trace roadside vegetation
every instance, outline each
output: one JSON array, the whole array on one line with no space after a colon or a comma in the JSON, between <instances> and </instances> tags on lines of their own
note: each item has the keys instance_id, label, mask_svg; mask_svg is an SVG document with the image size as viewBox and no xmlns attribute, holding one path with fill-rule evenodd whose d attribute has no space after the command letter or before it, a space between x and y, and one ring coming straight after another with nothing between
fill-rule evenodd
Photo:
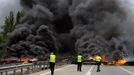
<instances>
[{"instance_id":1,"label":"roadside vegetation","mask_svg":"<svg viewBox=\"0 0 134 75\"><path fill-rule=\"evenodd\" d=\"M17 14L13 14L15 13L11 11L8 16L5 17L4 25L1 26L2 31L1 29L0 34L0 57L1 57L5 54L6 50L5 52L3 45L4 47L5 42L7 41L8 33L12 32L15 28L17 24L18 25L20 22L20 21L24 14L22 11L18 11Z\"/></svg>"}]
</instances>

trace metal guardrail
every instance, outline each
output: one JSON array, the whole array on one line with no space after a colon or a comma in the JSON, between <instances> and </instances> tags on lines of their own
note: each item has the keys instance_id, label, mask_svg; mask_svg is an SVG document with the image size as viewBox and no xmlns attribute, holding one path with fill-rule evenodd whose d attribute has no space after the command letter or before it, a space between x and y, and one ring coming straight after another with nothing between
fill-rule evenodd
<instances>
[{"instance_id":1,"label":"metal guardrail","mask_svg":"<svg viewBox=\"0 0 134 75\"><path fill-rule=\"evenodd\" d=\"M37 62L25 64L21 64L9 66L6 66L0 67L0 75L26 75L30 73L31 72L36 72L41 70L46 69L49 67L48 64L48 62L43 61L39 61Z\"/></svg>"}]
</instances>

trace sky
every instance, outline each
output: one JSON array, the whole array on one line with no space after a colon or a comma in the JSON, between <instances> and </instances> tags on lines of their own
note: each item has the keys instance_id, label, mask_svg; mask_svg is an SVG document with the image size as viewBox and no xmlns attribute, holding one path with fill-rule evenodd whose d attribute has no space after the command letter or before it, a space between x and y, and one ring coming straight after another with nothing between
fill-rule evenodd
<instances>
[{"instance_id":1,"label":"sky","mask_svg":"<svg viewBox=\"0 0 134 75\"><path fill-rule=\"evenodd\" d=\"M21 0L0 0L0 26L2 26L6 15L9 15L9 12L12 11L16 12L17 11L21 10L20 1Z\"/></svg>"},{"instance_id":2,"label":"sky","mask_svg":"<svg viewBox=\"0 0 134 75\"><path fill-rule=\"evenodd\" d=\"M2 26L4 21L4 22L5 16L9 15L9 13L10 11L13 11L15 12L21 10L22 9L20 4L20 0L0 0L0 26ZM126 6L130 7L133 10L134 9L134 0L124 0L126 5ZM123 0L121 0L122 2ZM134 11L133 11L134 12ZM134 15L134 14L133 15Z\"/></svg>"}]
</instances>

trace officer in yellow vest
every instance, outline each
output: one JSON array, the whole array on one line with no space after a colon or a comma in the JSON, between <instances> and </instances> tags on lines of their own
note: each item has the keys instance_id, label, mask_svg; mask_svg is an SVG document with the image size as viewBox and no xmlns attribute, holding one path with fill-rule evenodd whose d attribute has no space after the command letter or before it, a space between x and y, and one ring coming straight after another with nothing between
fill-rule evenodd
<instances>
[{"instance_id":1,"label":"officer in yellow vest","mask_svg":"<svg viewBox=\"0 0 134 75\"><path fill-rule=\"evenodd\" d=\"M50 60L49 61L50 65L51 75L54 75L54 71L56 59L56 55L54 55L53 51L50 55Z\"/></svg>"},{"instance_id":2,"label":"officer in yellow vest","mask_svg":"<svg viewBox=\"0 0 134 75\"><path fill-rule=\"evenodd\" d=\"M80 53L77 57L77 71L82 71L81 68L82 68L82 64L83 58L81 54Z\"/></svg>"},{"instance_id":3,"label":"officer in yellow vest","mask_svg":"<svg viewBox=\"0 0 134 75\"><path fill-rule=\"evenodd\" d=\"M101 60L102 59L101 56L97 55L95 59L95 60L97 64L97 72L101 71L100 70Z\"/></svg>"}]
</instances>

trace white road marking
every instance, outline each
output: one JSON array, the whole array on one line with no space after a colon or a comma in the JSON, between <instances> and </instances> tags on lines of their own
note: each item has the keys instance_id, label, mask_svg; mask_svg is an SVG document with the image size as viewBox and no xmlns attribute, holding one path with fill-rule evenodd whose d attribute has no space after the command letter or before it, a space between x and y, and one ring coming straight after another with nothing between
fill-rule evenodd
<instances>
[{"instance_id":1,"label":"white road marking","mask_svg":"<svg viewBox=\"0 0 134 75\"><path fill-rule=\"evenodd\" d=\"M55 71L63 70L63 69L74 66L75 65L70 65L60 68L56 69ZM52 73L50 72L51 71L40 74L41 75L46 75Z\"/></svg>"},{"instance_id":2,"label":"white road marking","mask_svg":"<svg viewBox=\"0 0 134 75\"><path fill-rule=\"evenodd\" d=\"M131 75L134 75L134 73L122 67L119 67L119 68L128 73Z\"/></svg>"},{"instance_id":3,"label":"white road marking","mask_svg":"<svg viewBox=\"0 0 134 75\"><path fill-rule=\"evenodd\" d=\"M85 74L87 75L91 75L92 70L94 67L95 66L91 66L91 67L87 73Z\"/></svg>"}]
</instances>

